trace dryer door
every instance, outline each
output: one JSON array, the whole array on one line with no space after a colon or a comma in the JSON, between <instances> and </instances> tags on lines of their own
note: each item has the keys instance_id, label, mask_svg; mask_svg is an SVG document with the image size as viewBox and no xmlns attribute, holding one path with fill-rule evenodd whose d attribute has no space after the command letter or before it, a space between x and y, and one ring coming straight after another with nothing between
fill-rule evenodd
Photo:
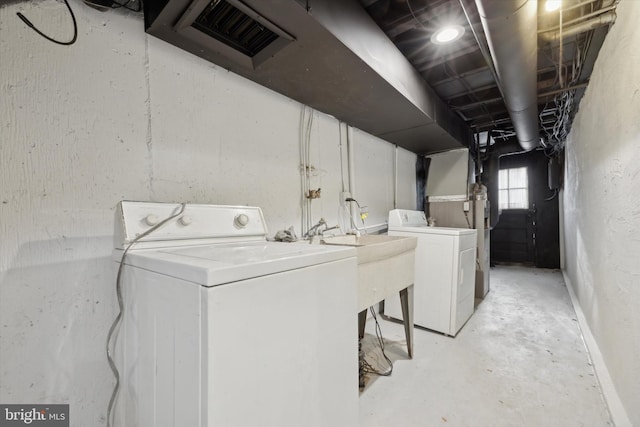
<instances>
[{"instance_id":1,"label":"dryer door","mask_svg":"<svg viewBox=\"0 0 640 427\"><path fill-rule=\"evenodd\" d=\"M457 284L457 289L455 302L456 306L452 311L451 322L451 329L454 336L474 312L475 280L475 276L476 270L475 266L476 254L476 249L474 247L463 250L459 253L459 268Z\"/></svg>"}]
</instances>

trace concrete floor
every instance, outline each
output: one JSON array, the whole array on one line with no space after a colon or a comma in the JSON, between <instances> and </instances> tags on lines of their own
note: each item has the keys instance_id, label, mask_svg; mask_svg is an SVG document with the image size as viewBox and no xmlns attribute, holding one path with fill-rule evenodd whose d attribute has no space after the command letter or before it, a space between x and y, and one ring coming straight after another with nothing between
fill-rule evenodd
<instances>
[{"instance_id":1,"label":"concrete floor","mask_svg":"<svg viewBox=\"0 0 640 427\"><path fill-rule=\"evenodd\" d=\"M587 352L567 290L560 271L517 267L496 267L491 269L491 292L477 306L474 314L454 339L418 327L415 332L414 360L407 359L403 330L401 323L380 319L387 354L393 361L393 374L389 377L369 376L360 397L360 425L364 427L414 426L483 427L517 426L538 427L568 427L577 426L600 427L613 425ZM363 346L368 361L373 364L381 359L375 342L374 323L370 318Z\"/></svg>"}]
</instances>

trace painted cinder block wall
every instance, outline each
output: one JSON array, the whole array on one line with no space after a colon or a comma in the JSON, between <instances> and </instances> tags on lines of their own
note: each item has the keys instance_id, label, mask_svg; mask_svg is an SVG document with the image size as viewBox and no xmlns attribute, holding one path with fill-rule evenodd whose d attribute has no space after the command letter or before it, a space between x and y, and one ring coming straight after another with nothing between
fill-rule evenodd
<instances>
[{"instance_id":1,"label":"painted cinder block wall","mask_svg":"<svg viewBox=\"0 0 640 427\"><path fill-rule=\"evenodd\" d=\"M637 27L640 20L640 2L635 0L621 0L616 12L617 18L606 39L597 59L586 94L582 101L566 145L566 154L563 204L565 259L565 271L610 375L616 391L632 425L640 427L640 33Z\"/></svg>"},{"instance_id":2,"label":"painted cinder block wall","mask_svg":"<svg viewBox=\"0 0 640 427\"><path fill-rule=\"evenodd\" d=\"M111 260L114 206L121 199L262 206L271 234L293 225L299 234L301 227L300 122L304 106L144 34L142 15L119 10L103 13L71 0L79 24L78 42L70 47L57 46L39 37L15 15L20 11L45 33L59 39L71 38L71 20L63 3L50 0L4 2L0 12L0 403L70 403L72 427L106 425L106 408L114 382L105 357L105 337L116 312L114 264ZM353 195L370 208L370 217L381 221L397 197L398 207L415 209L415 155L358 130L347 128L332 117L314 111L309 155L314 169L310 187L322 187L322 198L312 203L312 219L326 218L331 226L339 222L339 192L349 175L346 142L348 132L354 145L355 181L360 183ZM401 179L394 185L395 164ZM373 157L373 172L366 156Z\"/></svg>"}]
</instances>

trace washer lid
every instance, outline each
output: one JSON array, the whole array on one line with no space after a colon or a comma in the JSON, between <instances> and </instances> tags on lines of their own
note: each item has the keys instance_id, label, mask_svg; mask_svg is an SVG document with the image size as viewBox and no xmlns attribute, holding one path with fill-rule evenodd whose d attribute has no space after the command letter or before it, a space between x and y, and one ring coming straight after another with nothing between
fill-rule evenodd
<instances>
[{"instance_id":1,"label":"washer lid","mask_svg":"<svg viewBox=\"0 0 640 427\"><path fill-rule=\"evenodd\" d=\"M424 226L398 226L392 227L391 225L388 229L389 234L395 231L399 232L408 233L433 234L444 235L458 235L476 234L476 230L474 229L457 228L439 227L431 227L426 225Z\"/></svg>"},{"instance_id":2,"label":"washer lid","mask_svg":"<svg viewBox=\"0 0 640 427\"><path fill-rule=\"evenodd\" d=\"M196 283L205 286L214 286L311 266L356 256L356 248L321 245L313 245L306 243L261 242L250 243L218 244L142 250L128 252L126 264ZM122 251L117 251L116 256Z\"/></svg>"}]
</instances>

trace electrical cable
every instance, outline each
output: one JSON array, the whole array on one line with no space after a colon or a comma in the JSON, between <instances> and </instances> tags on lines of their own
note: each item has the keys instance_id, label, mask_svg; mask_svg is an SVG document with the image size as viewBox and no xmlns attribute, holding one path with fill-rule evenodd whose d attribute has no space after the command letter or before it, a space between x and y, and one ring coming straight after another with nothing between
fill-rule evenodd
<instances>
[{"instance_id":1,"label":"electrical cable","mask_svg":"<svg viewBox=\"0 0 640 427\"><path fill-rule=\"evenodd\" d=\"M354 220L353 215L351 212L349 212L350 224L353 228L353 229L358 230L358 228ZM358 206L359 210L360 208L359 203L354 199L349 197L345 199L345 202L351 202L351 201L355 202Z\"/></svg>"},{"instance_id":2,"label":"electrical cable","mask_svg":"<svg viewBox=\"0 0 640 427\"><path fill-rule=\"evenodd\" d=\"M138 0L138 7L134 9L134 8L127 6L131 3L136 1L134 0L128 0L124 3L118 3L117 1L113 0L113 3L112 8L115 9L120 8L122 7L126 9L134 12L138 12L142 11L142 0Z\"/></svg>"},{"instance_id":3,"label":"electrical cable","mask_svg":"<svg viewBox=\"0 0 640 427\"><path fill-rule=\"evenodd\" d=\"M109 365L111 370L114 375L116 382L108 405L107 416L107 427L112 427L112 416L116 398L119 392L120 384L120 375L114 360L111 348L111 343L115 333L118 329L122 319L124 311L124 302L122 294L122 274L126 256L133 245L165 224L179 216L184 212L186 204L182 203L178 212L164 219L144 232L134 238L127 246L124 250L120 262L116 279L116 293L118 305L118 313L109 330L106 343L106 352Z\"/></svg>"},{"instance_id":4,"label":"electrical cable","mask_svg":"<svg viewBox=\"0 0 640 427\"><path fill-rule=\"evenodd\" d=\"M345 181L345 160L348 165L348 149L347 145L348 135L348 124L338 121L340 157L341 187L340 197L344 197L344 193L349 189ZM348 232L350 225L353 220L349 210L345 202L347 201L340 200L338 210L339 225L342 232ZM346 219L346 217L350 218L348 224Z\"/></svg>"},{"instance_id":5,"label":"electrical cable","mask_svg":"<svg viewBox=\"0 0 640 427\"><path fill-rule=\"evenodd\" d=\"M350 197L349 197L344 200L347 202L355 202L360 212L360 216L363 227L365 234L368 234L362 213L362 209L358 202L354 198ZM357 230L358 230L352 215L350 215L351 221L351 225Z\"/></svg>"},{"instance_id":6,"label":"electrical cable","mask_svg":"<svg viewBox=\"0 0 640 427\"><path fill-rule=\"evenodd\" d=\"M546 140L549 146L544 148L544 154L548 157L552 157L563 150L566 139L570 131L573 118L575 112L576 94L576 88L559 93L554 96L552 100L546 99L545 105L540 114L540 119L541 127L546 135ZM568 81L564 81L564 87L570 88L578 83L586 60L586 55L592 42L594 32L590 31L585 36L576 39L575 55L570 66L571 72L568 71L569 67L564 65L561 60L555 61L552 55L548 55L544 50L542 51L553 63L557 63L556 68L556 76L554 84L559 84L563 75L567 75ZM543 120L543 113L552 120ZM551 108L548 108L551 102Z\"/></svg>"},{"instance_id":7,"label":"electrical cable","mask_svg":"<svg viewBox=\"0 0 640 427\"><path fill-rule=\"evenodd\" d=\"M67 46L75 43L77 39L78 29L76 19L72 9L67 0L63 0L67 7L71 16L73 23L73 28L74 32L71 40L66 42L57 40L50 37L45 34L33 25L29 19L24 16L20 11L16 13L19 18L29 27L38 34L44 38L56 44Z\"/></svg>"},{"instance_id":8,"label":"electrical cable","mask_svg":"<svg viewBox=\"0 0 640 427\"><path fill-rule=\"evenodd\" d=\"M349 197L345 199L345 201L350 202L355 202L360 210L360 208L361 208L358 202L353 198Z\"/></svg>"},{"instance_id":9,"label":"electrical cable","mask_svg":"<svg viewBox=\"0 0 640 427\"><path fill-rule=\"evenodd\" d=\"M384 347L384 342L380 325L373 307L368 307L375 321L375 330L377 341L382 353L383 357L388 365L390 367L385 371L381 371L375 368L368 362L363 358L361 359L362 369L364 373L369 373L381 376L390 376L393 371L393 366L392 362L385 352Z\"/></svg>"},{"instance_id":10,"label":"electrical cable","mask_svg":"<svg viewBox=\"0 0 640 427\"><path fill-rule=\"evenodd\" d=\"M468 211L464 210L464 207L463 210L467 224L468 224L468 228L471 229L472 229L471 223L470 223L468 215Z\"/></svg>"}]
</instances>

